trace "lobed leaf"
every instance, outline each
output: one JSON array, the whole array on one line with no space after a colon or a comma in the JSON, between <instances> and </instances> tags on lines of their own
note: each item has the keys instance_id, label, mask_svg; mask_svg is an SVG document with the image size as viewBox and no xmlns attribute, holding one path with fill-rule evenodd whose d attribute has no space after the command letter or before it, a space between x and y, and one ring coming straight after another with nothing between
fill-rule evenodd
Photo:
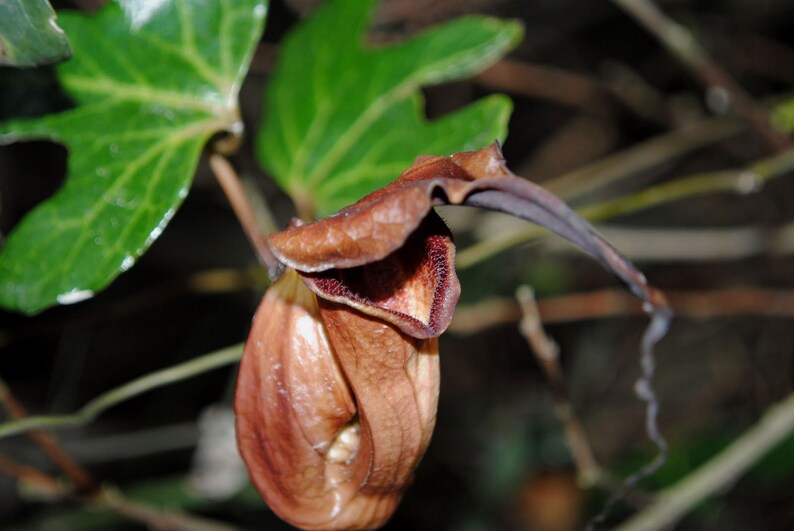
<instances>
[{"instance_id":1,"label":"lobed leaf","mask_svg":"<svg viewBox=\"0 0 794 531\"><path fill-rule=\"evenodd\" d=\"M62 143L70 150L66 186L27 215L6 240L0 259L0 305L32 314L56 303L78 302L104 287L121 272L127 270L160 234L187 193L204 143L216 132L241 128L236 96L262 30L268 0L168 0L161 2L122 0L112 2L94 17L68 13L61 20L73 43L74 59L58 67L58 78L77 106L69 111L37 118L0 124L0 144L41 137Z\"/></svg>"},{"instance_id":2,"label":"lobed leaf","mask_svg":"<svg viewBox=\"0 0 794 531\"><path fill-rule=\"evenodd\" d=\"M47 0L2 0L0 4L0 65L26 67L57 62L70 58L71 54L69 43L63 31L55 22L56 16L52 8Z\"/></svg>"},{"instance_id":3,"label":"lobed leaf","mask_svg":"<svg viewBox=\"0 0 794 531\"><path fill-rule=\"evenodd\" d=\"M450 154L457 151L477 149L505 135L512 103L504 96L491 96L443 118L429 122L423 117L420 87L469 76L489 66L516 44L522 33L518 23L483 17L465 17L426 32L400 44L385 46L365 46L365 32L374 4L373 0L334 0L325 3L309 20L298 27L285 41L265 95L266 109L257 144L259 159L304 213L325 215L353 202L362 196L388 183L422 153Z\"/></svg>"}]
</instances>

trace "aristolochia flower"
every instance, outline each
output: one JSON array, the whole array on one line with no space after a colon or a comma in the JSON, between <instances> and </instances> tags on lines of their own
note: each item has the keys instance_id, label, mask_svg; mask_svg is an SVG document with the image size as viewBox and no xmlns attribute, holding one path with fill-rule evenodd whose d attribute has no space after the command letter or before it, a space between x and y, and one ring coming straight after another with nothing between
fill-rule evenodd
<instances>
[{"instance_id":1,"label":"aristolochia flower","mask_svg":"<svg viewBox=\"0 0 794 531\"><path fill-rule=\"evenodd\" d=\"M268 239L274 255L288 268L270 288L257 311L241 363L235 400L238 444L255 486L273 511L293 525L306 529L364 529L382 526L395 509L429 443L435 420L439 386L438 337L449 325L460 290L454 267L454 247L450 232L432 207L444 204L476 206L506 212L544 226L582 248L618 276L657 313L655 332L664 329L669 313L662 294L648 286L642 274L591 227L548 191L514 175L506 167L497 143L481 150L444 157L421 157L394 182L333 215L310 224L297 223Z\"/></svg>"}]
</instances>

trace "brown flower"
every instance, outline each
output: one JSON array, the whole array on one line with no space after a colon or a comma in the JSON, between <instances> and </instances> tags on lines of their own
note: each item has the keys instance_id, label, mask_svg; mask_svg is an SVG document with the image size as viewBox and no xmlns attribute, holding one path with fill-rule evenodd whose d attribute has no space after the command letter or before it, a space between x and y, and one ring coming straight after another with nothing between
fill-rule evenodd
<instances>
[{"instance_id":1,"label":"brown flower","mask_svg":"<svg viewBox=\"0 0 794 531\"><path fill-rule=\"evenodd\" d=\"M306 529L342 529L380 527L391 516L428 444L434 424L439 384L437 337L449 326L460 289L454 269L454 248L451 235L432 207L443 204L476 206L506 212L542 225L579 246L616 274L665 321L669 315L663 296L647 284L642 274L591 227L548 191L514 175L506 168L497 143L481 150L444 157L421 157L394 182L333 215L310 224L297 223L268 239L273 253L288 268L267 293L256 314L240 368L236 398L238 444L255 486L273 510L286 521Z\"/></svg>"}]
</instances>

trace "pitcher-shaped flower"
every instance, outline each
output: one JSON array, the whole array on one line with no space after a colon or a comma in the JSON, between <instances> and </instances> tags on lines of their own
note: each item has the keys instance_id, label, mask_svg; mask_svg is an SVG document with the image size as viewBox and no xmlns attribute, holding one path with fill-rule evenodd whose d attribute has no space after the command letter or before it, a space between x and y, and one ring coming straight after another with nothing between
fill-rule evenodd
<instances>
[{"instance_id":1,"label":"pitcher-shaped flower","mask_svg":"<svg viewBox=\"0 0 794 531\"><path fill-rule=\"evenodd\" d=\"M475 206L506 212L544 226L585 250L620 278L654 310L654 324L646 337L645 346L648 350L664 330L671 314L661 293L649 286L640 272L588 224L548 191L514 175L506 167L497 143L481 150L444 157L421 157L394 182L333 215L313 223L294 222L288 229L270 236L269 243L274 254L287 268L266 294L256 314L241 363L235 400L238 444L256 488L278 516L303 529L367 529L382 526L395 509L429 443L435 420L439 386L438 336L448 327L461 290L454 269L454 248L450 232L432 207L444 204Z\"/></svg>"}]
</instances>

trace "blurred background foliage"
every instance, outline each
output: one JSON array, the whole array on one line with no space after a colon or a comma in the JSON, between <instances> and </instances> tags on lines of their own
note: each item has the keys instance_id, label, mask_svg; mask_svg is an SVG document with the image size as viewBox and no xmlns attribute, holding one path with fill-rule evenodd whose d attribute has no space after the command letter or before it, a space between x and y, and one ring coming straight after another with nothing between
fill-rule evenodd
<instances>
[{"instance_id":1,"label":"blurred background foliage","mask_svg":"<svg viewBox=\"0 0 794 531\"><path fill-rule=\"evenodd\" d=\"M620 249L635 260L653 283L669 293L679 316L659 348L656 384L662 405L660 424L672 447L669 462L615 508L607 523L613 526L730 443L791 392L794 381L794 185L785 164L767 183L745 168L791 147L777 145L735 114L735 102L723 91L705 86L627 13L608 0L383 0L371 39L384 43L469 12L522 19L526 36L506 60L472 79L425 89L429 117L441 116L495 91L509 94L515 105L503 151L515 173L551 186L578 206L603 202L707 171L745 178L743 193L710 192L611 218L601 227ZM435 439L389 529L527 529L557 531L579 528L602 508L610 492L602 486L582 488L545 379L520 333L513 293L520 283L534 286L548 333L558 342L571 398L598 463L614 477L626 476L651 459L654 452L644 433L644 409L633 393L639 340L646 322L625 299L600 291L590 298L572 300L570 296L615 288L615 282L593 262L550 239L534 240L494 255L470 255L460 272L464 293L456 324L442 339L442 389ZM189 195L167 229L137 264L96 297L77 306L54 308L35 317L0 313L0 374L31 412L70 413L105 390L155 370L242 341L266 284L246 238L204 161ZM122 489L132 499L162 507L181 508L246 529L286 529L242 482L228 450L229 410L235 370L229 367L157 390L117 406L86 427L58 432L58 441L96 476ZM672 18L690 28L719 65L745 89L759 110L787 102L794 87L794 4L785 0L665 0L656 3ZM794 524L794 439L788 438L725 492L698 507L679 524L680 529L791 529ZM317 2L306 0L274 0L266 30L241 93L242 114L249 133L234 163L265 195L279 226L295 214L289 201L263 173L253 155L252 138L273 59L284 36ZM60 188L65 170L66 150L47 142L32 142L0 147L0 229L5 235L31 207ZM139 529L111 512L46 499L0 475L0 523L12 529ZM0 118L63 109L68 103L50 70L0 70ZM460 258L494 239L525 229L502 216L461 210L441 212L455 231ZM51 466L23 436L0 441L0 451L22 463L51 472ZM52 2L56 8L93 10L101 1ZM586 190L581 183L622 174L627 178ZM786 105L775 114L777 123L790 127Z\"/></svg>"}]
</instances>

